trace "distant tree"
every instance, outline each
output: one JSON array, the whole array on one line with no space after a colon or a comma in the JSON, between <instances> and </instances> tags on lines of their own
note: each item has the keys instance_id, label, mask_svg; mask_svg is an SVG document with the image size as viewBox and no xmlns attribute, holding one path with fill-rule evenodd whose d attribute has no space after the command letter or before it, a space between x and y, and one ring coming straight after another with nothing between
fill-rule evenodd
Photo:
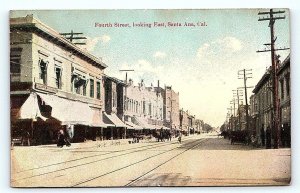
<instances>
[{"instance_id":1,"label":"distant tree","mask_svg":"<svg viewBox=\"0 0 300 193\"><path fill-rule=\"evenodd\" d=\"M202 129L206 132L209 132L213 130L213 127L206 123L204 123L204 128Z\"/></svg>"},{"instance_id":2,"label":"distant tree","mask_svg":"<svg viewBox=\"0 0 300 193\"><path fill-rule=\"evenodd\" d=\"M226 130L226 124L224 123L220 128L220 130L221 132Z\"/></svg>"}]
</instances>

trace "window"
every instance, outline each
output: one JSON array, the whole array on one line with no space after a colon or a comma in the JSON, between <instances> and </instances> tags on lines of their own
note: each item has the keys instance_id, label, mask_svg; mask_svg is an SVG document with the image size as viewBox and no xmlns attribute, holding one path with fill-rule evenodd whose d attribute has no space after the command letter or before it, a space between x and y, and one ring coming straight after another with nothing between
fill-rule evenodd
<instances>
[{"instance_id":1,"label":"window","mask_svg":"<svg viewBox=\"0 0 300 193\"><path fill-rule=\"evenodd\" d=\"M285 98L284 97L284 82L282 78L280 81L280 87L281 95L281 99Z\"/></svg>"},{"instance_id":2,"label":"window","mask_svg":"<svg viewBox=\"0 0 300 193\"><path fill-rule=\"evenodd\" d=\"M87 83L83 84L83 96L86 96L86 89Z\"/></svg>"},{"instance_id":3,"label":"window","mask_svg":"<svg viewBox=\"0 0 300 193\"><path fill-rule=\"evenodd\" d=\"M100 86L101 86L99 81L97 81L96 85L97 83L97 99L100 99L101 97L101 92L100 94L101 89Z\"/></svg>"},{"instance_id":4,"label":"window","mask_svg":"<svg viewBox=\"0 0 300 193\"><path fill-rule=\"evenodd\" d=\"M115 95L116 95L114 91L112 93L112 106L115 107L116 106L115 103Z\"/></svg>"},{"instance_id":5,"label":"window","mask_svg":"<svg viewBox=\"0 0 300 193\"><path fill-rule=\"evenodd\" d=\"M286 91L288 97L290 94L290 79L289 75L290 74L286 75L285 80L286 78Z\"/></svg>"},{"instance_id":6,"label":"window","mask_svg":"<svg viewBox=\"0 0 300 193\"><path fill-rule=\"evenodd\" d=\"M71 85L72 83L72 89L71 89L73 93L75 91L76 94L84 95L85 97L86 93L86 87L87 81L85 76L78 74L72 74Z\"/></svg>"},{"instance_id":7,"label":"window","mask_svg":"<svg viewBox=\"0 0 300 193\"><path fill-rule=\"evenodd\" d=\"M146 114L146 103L147 102L143 101L143 114Z\"/></svg>"},{"instance_id":8,"label":"window","mask_svg":"<svg viewBox=\"0 0 300 193\"><path fill-rule=\"evenodd\" d=\"M168 111L168 117L167 115L169 121L170 119L171 121L171 113L172 112Z\"/></svg>"},{"instance_id":9,"label":"window","mask_svg":"<svg viewBox=\"0 0 300 193\"><path fill-rule=\"evenodd\" d=\"M62 75L62 71L61 67L55 66L55 76L56 88L61 89L62 83L61 79Z\"/></svg>"},{"instance_id":10,"label":"window","mask_svg":"<svg viewBox=\"0 0 300 193\"><path fill-rule=\"evenodd\" d=\"M94 98L94 80L92 79L90 79L90 97L93 98Z\"/></svg>"},{"instance_id":11,"label":"window","mask_svg":"<svg viewBox=\"0 0 300 193\"><path fill-rule=\"evenodd\" d=\"M20 73L21 71L21 56L22 48L11 48L10 53L10 72L13 73Z\"/></svg>"},{"instance_id":12,"label":"window","mask_svg":"<svg viewBox=\"0 0 300 193\"><path fill-rule=\"evenodd\" d=\"M48 63L41 59L40 58L39 65L39 79L43 81L42 82L43 84L47 84L47 65Z\"/></svg>"},{"instance_id":13,"label":"window","mask_svg":"<svg viewBox=\"0 0 300 193\"><path fill-rule=\"evenodd\" d=\"M152 115L152 111L151 106L152 108L151 103L149 103L149 113L147 114Z\"/></svg>"}]
</instances>

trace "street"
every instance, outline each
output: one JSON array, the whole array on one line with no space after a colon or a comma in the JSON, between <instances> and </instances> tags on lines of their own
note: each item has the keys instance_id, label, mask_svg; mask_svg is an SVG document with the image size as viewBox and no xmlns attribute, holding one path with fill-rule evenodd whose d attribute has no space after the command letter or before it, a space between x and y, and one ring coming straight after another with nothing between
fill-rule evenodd
<instances>
[{"instance_id":1,"label":"street","mask_svg":"<svg viewBox=\"0 0 300 193\"><path fill-rule=\"evenodd\" d=\"M291 153L290 148L276 149L261 149L239 144L231 145L229 140L218 137L216 133L198 135L184 136L181 144L173 137L172 141L158 142L151 140L133 144L125 143L107 146L100 146L98 141L90 141L74 144L70 147L57 148L56 145L34 146L15 146L11 152L11 185L14 187L96 187L119 186L233 186L256 185L288 185L290 180L290 159Z\"/></svg>"}]
</instances>

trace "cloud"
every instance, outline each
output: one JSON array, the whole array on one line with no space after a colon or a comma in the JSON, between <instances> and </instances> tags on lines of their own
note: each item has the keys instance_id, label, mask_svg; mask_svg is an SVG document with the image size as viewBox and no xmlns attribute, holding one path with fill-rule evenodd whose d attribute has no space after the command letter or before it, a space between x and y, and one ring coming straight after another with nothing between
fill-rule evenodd
<instances>
[{"instance_id":1,"label":"cloud","mask_svg":"<svg viewBox=\"0 0 300 193\"><path fill-rule=\"evenodd\" d=\"M107 35L102 35L104 36L97 37L91 38L93 37L87 37L86 42L85 40L86 45L83 46L83 48L90 52L91 52L95 49L96 45L100 42L104 44L108 43L111 39L111 37Z\"/></svg>"},{"instance_id":2,"label":"cloud","mask_svg":"<svg viewBox=\"0 0 300 193\"><path fill-rule=\"evenodd\" d=\"M111 37L107 35L103 35L102 37L101 35L101 39L102 43L108 43L111 39Z\"/></svg>"},{"instance_id":3,"label":"cloud","mask_svg":"<svg viewBox=\"0 0 300 193\"><path fill-rule=\"evenodd\" d=\"M241 41L238 39L234 37L225 37L224 39L218 40L218 43L225 47L226 48L232 51L232 52L236 52L241 50L243 46Z\"/></svg>"},{"instance_id":4,"label":"cloud","mask_svg":"<svg viewBox=\"0 0 300 193\"><path fill-rule=\"evenodd\" d=\"M155 58L162 58L166 57L166 53L159 51L158 51L154 53L153 56Z\"/></svg>"},{"instance_id":5,"label":"cloud","mask_svg":"<svg viewBox=\"0 0 300 193\"><path fill-rule=\"evenodd\" d=\"M222 39L218 39L209 43L204 43L197 51L197 57L205 62L210 63L214 62L214 59L218 58L225 58L229 56L231 56L237 52L242 50L243 46L243 43L238 39L234 37L226 37Z\"/></svg>"},{"instance_id":6,"label":"cloud","mask_svg":"<svg viewBox=\"0 0 300 193\"><path fill-rule=\"evenodd\" d=\"M83 46L86 50L90 52L93 51L96 46L100 40L100 37L90 38L92 37L87 37L86 41L86 45Z\"/></svg>"}]
</instances>

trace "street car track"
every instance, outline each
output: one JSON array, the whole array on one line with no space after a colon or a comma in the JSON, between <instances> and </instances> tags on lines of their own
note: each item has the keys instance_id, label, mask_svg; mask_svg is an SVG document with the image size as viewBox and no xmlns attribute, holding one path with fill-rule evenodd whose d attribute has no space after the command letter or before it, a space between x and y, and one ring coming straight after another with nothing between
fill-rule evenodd
<instances>
[{"instance_id":1,"label":"street car track","mask_svg":"<svg viewBox=\"0 0 300 193\"><path fill-rule=\"evenodd\" d=\"M150 156L144 159L133 163L122 167L105 173L94 177L89 178L85 180L79 182L71 186L72 187L82 187L81 185L95 180L105 176L116 172L133 166L140 163L166 153L171 152L171 151L180 149L180 146L179 146L163 152ZM129 186L133 183L137 181L144 176L160 167L170 161L188 151L196 147L208 139L202 138L204 139L199 139L195 141L188 143L190 145L191 143L191 146L177 154L173 156L169 159L167 160L143 174L133 180L129 183L124 186ZM195 144L197 145L194 145Z\"/></svg>"},{"instance_id":2,"label":"street car track","mask_svg":"<svg viewBox=\"0 0 300 193\"><path fill-rule=\"evenodd\" d=\"M156 143L151 145L148 144L143 146L131 148L126 149L122 150L115 151L111 151L107 153L103 153L94 155L86 156L70 160L46 165L34 168L27 169L20 171L16 172L17 174L29 171L36 170L48 167L57 165L62 164L73 162L85 159L95 157L107 155L120 152L132 150L139 149L147 147L146 149L152 149L153 147L157 147L166 146L172 144L178 143L177 140L176 142L172 142L167 144ZM73 149L67 149L71 151L72 151L75 149L83 149L85 148L75 148ZM93 147L88 147L85 149L95 148L97 147L95 146ZM83 154L86 151L82 151ZM102 151L97 151L100 152Z\"/></svg>"},{"instance_id":3,"label":"street car track","mask_svg":"<svg viewBox=\"0 0 300 193\"><path fill-rule=\"evenodd\" d=\"M98 155L88 156L72 160L61 162L44 166L27 170L23 170L22 172L23 172L41 169L49 167L56 165L69 163L72 162L80 161L93 157L101 156L130 150L137 149L134 151L132 151L121 154L99 159L93 161L82 163L76 165L63 168L56 170L51 171L25 177L17 179L14 179L10 182L14 182L28 179L45 175L50 174L57 172L64 171L70 169L95 163L109 159L118 157L125 156L130 154L135 153L146 150L155 148L167 146L175 144L179 144L178 143L177 139L176 141L170 143L166 143L160 144L161 143L156 143L152 145L146 145L141 147L129 148L129 149L112 152L107 153ZM186 139L182 142L190 140L188 139ZM167 152L169 151L163 151L163 153ZM161 154L156 154L158 155L162 154L160 153ZM19 174L21 173L20 171Z\"/></svg>"}]
</instances>

